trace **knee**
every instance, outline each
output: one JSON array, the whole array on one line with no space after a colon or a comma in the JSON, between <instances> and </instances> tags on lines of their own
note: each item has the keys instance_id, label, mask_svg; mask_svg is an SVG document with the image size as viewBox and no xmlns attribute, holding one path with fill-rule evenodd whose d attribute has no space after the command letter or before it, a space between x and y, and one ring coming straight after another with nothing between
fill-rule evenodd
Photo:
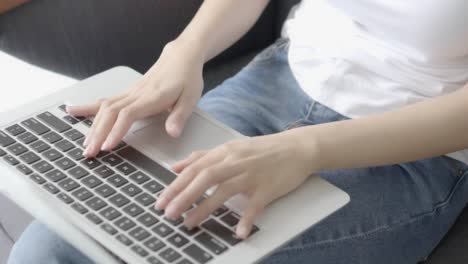
<instances>
[{"instance_id":1,"label":"knee","mask_svg":"<svg viewBox=\"0 0 468 264\"><path fill-rule=\"evenodd\" d=\"M68 243L59 236L42 224L36 221L31 224L28 227L23 233L20 238L15 244L11 252L9 259L8 264L27 264L31 263L44 264L51 264L66 263L65 259L67 254Z\"/></svg>"}]
</instances>

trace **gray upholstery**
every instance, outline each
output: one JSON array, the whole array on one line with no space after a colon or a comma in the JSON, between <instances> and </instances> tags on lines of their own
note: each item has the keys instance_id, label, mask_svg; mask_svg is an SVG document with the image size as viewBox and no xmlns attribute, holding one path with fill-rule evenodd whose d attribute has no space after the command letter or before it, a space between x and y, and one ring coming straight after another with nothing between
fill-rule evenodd
<instances>
[{"instance_id":1,"label":"gray upholstery","mask_svg":"<svg viewBox=\"0 0 468 264\"><path fill-rule=\"evenodd\" d=\"M177 21L171 13L168 17L167 12L176 10L175 5L166 10L164 6L153 7L155 12L165 19L166 17L170 18L164 28L156 27L156 30L153 49L150 50L146 57L123 56L126 54L119 54L118 60L105 60L93 65L80 65L65 62L60 60L61 57L67 58L68 49L56 50L60 56L52 56L48 57L42 54L40 49L33 53L24 52L33 50L24 43L20 42L28 38L29 29L25 26L33 27L33 31L38 30L50 35L55 32L48 32L42 23L34 24L34 19L40 22L48 9L58 5L65 9L70 8L62 3L72 3L68 1L50 0L35 1L5 16L0 16L0 49L6 50L31 62L56 71L69 74L79 78L88 76L103 69L120 64L129 65L143 72L158 55L163 44L178 32L194 12L200 1L196 0L189 0L153 1L159 3L178 3L183 10L178 12ZM290 7L299 0L274 0L267 12L249 35L234 47L212 62L206 67L205 76L206 91L211 89L228 77L233 75L250 60L257 50L272 42L278 35L283 20L286 16ZM468 252L465 248L468 244L468 210L464 211L452 229L425 263L426 264L463 264L468 263ZM0 194L0 264L5 263L10 248L32 218ZM133 1L121 0L104 0L100 1L88 0L80 0L84 7L98 3L102 5L118 2L136 2L140 3L154 0L137 0ZM25 16L32 16L33 21L26 24L22 21ZM42 1L46 2L45 7L38 4ZM98 46L103 43L95 42ZM19 30L13 26L20 26ZM47 43L43 44L46 49Z\"/></svg>"}]
</instances>

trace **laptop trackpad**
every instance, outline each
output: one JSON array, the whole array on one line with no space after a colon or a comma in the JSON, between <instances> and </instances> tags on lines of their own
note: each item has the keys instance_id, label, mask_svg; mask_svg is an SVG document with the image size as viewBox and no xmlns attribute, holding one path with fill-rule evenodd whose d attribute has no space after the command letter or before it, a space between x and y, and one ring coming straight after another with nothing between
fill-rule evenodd
<instances>
[{"instance_id":1,"label":"laptop trackpad","mask_svg":"<svg viewBox=\"0 0 468 264\"><path fill-rule=\"evenodd\" d=\"M228 128L223 127L198 113L194 112L187 123L183 133L179 138L173 138L168 135L165 129L165 121L168 114L161 114L150 119L145 120L133 127L131 131L132 135L130 137L135 138L141 144L143 148L150 152L155 152L163 156L166 162L171 163L185 158L194 151L210 149L216 146L239 137Z\"/></svg>"}]
</instances>

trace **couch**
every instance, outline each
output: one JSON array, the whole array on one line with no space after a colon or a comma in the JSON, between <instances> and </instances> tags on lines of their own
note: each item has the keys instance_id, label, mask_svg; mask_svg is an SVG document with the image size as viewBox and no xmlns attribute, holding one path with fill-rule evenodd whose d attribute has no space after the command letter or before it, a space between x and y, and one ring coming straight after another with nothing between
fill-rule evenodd
<instances>
[{"instance_id":1,"label":"couch","mask_svg":"<svg viewBox=\"0 0 468 264\"><path fill-rule=\"evenodd\" d=\"M117 65L126 65L143 72L148 69L157 58L165 43L175 37L189 21L202 1L198 0L176 0L166 1L144 0L102 0L98 1L92 0L69 1L51 0L36 0L0 17L0 49L31 63L39 65L50 70L80 79ZM205 69L205 91L209 90L228 77L233 75L261 49L272 43L279 35L282 23L292 5L298 2L297 0L273 0L252 30L230 49L208 63ZM468 251L464 249L468 244L468 210L465 210L444 239L424 263L429 264L449 263L454 264L468 263ZM32 219L27 213L13 204L5 197L0 194L0 263L5 263L10 249L26 226ZM117 6L123 10L130 5L144 5L148 8L140 9L141 13L125 18L98 14L95 10L111 10ZM84 40L86 44L70 48L70 45L63 45L58 28L80 17L80 23L71 28L67 28L67 41L72 42ZM153 26L134 29L129 27L124 19L144 19L149 16L155 21ZM118 27L118 30L113 29L101 36L91 36L88 32L98 26L107 27ZM107 48L112 44L105 41L116 37L119 33L122 44ZM145 36L145 46L137 40ZM53 53L49 51L54 46Z\"/></svg>"}]
</instances>

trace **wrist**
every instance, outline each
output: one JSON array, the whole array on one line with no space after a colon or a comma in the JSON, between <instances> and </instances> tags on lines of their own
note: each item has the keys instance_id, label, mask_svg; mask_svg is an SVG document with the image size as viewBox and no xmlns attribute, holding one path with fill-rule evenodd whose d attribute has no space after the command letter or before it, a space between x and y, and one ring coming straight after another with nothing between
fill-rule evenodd
<instances>
[{"instance_id":1,"label":"wrist","mask_svg":"<svg viewBox=\"0 0 468 264\"><path fill-rule=\"evenodd\" d=\"M290 146L293 150L296 155L297 159L299 159L301 163L305 164L307 171L314 173L319 171L323 169L321 159L319 139L316 134L312 131L311 127L303 127L289 130L285 132L288 138L288 142L290 142Z\"/></svg>"},{"instance_id":2,"label":"wrist","mask_svg":"<svg viewBox=\"0 0 468 264\"><path fill-rule=\"evenodd\" d=\"M207 52L205 46L199 38L187 36L182 34L174 40L165 45L165 49L167 47L175 49L179 52L186 55L190 58L196 58L199 62L203 64L206 62Z\"/></svg>"}]
</instances>

